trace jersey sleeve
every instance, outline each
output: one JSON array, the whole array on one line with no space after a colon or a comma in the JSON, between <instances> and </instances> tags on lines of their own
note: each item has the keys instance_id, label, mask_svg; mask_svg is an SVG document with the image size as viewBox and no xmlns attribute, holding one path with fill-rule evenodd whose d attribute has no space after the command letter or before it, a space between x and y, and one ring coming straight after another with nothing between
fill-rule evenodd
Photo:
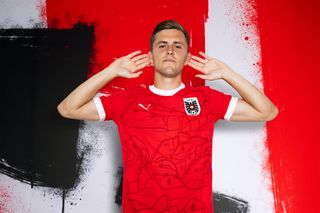
<instances>
[{"instance_id":1,"label":"jersey sleeve","mask_svg":"<svg viewBox=\"0 0 320 213\"><path fill-rule=\"evenodd\" d=\"M216 90L209 88L208 87L209 93L210 103L212 107L212 110L216 117L216 120L222 119L226 120L230 120L236 106L238 99L239 98L234 97L229 94L226 94Z\"/></svg>"},{"instance_id":2,"label":"jersey sleeve","mask_svg":"<svg viewBox=\"0 0 320 213\"><path fill-rule=\"evenodd\" d=\"M117 120L117 119L121 113L125 106L125 93L126 92L122 91L120 92L116 92L110 95L103 95L95 97L93 99L99 115L100 121L109 120Z\"/></svg>"}]
</instances>

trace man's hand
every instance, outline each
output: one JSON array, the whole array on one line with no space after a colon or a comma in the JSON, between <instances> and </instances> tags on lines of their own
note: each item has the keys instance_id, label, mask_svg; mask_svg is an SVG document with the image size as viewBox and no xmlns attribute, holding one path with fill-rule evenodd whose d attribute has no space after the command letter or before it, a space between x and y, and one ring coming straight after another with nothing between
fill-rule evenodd
<instances>
[{"instance_id":1,"label":"man's hand","mask_svg":"<svg viewBox=\"0 0 320 213\"><path fill-rule=\"evenodd\" d=\"M147 54L143 54L139 55L142 51L136 51L117 59L106 68L108 72L112 72L114 73L116 77L132 78L136 78L139 77L142 73L141 69L145 67L150 64L149 58Z\"/></svg>"},{"instance_id":2,"label":"man's hand","mask_svg":"<svg viewBox=\"0 0 320 213\"><path fill-rule=\"evenodd\" d=\"M201 72L201 74L196 74L198 75L194 76L205 80L214 80L223 78L223 77L230 69L227 65L217 59L211 57L202 52L198 52L203 58L193 55L192 55L190 61L189 59L188 65L197 70Z\"/></svg>"}]
</instances>

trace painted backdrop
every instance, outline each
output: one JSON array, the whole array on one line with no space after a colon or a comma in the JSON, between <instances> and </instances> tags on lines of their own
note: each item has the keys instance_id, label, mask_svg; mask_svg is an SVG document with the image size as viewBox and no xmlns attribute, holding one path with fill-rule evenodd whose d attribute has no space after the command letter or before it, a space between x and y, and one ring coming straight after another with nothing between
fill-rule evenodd
<instances>
[{"instance_id":1,"label":"painted backdrop","mask_svg":"<svg viewBox=\"0 0 320 213\"><path fill-rule=\"evenodd\" d=\"M0 43L1 85L3 121L0 143L0 212L98 212L118 212L121 204L121 182L122 168L121 149L116 127L113 122L97 122L73 121L61 118L56 111L56 106L70 91L87 78L98 72L116 58L138 49L148 52L149 38L155 25L165 19L175 19L186 27L191 37L191 51L194 55L200 50L225 62L267 94L276 104L281 112L274 121L267 123L236 123L221 121L217 122L214 140L213 188L215 212L239 212L276 213L318 212L320 208L317 204L317 193L320 189L320 161L318 157L319 148L317 137L319 113L318 91L319 67L316 52L319 48L320 4L313 0L302 1L248 0L203 0L109 1L95 0L91 1L35 0L0 0ZM116 79L98 94L110 93L128 86L140 84L152 84L153 74L151 68L147 68L141 78L132 80ZM196 72L187 66L184 72L183 81L194 86L206 84L223 92L238 96L235 90L222 81L206 82L193 77Z\"/></svg>"}]
</instances>

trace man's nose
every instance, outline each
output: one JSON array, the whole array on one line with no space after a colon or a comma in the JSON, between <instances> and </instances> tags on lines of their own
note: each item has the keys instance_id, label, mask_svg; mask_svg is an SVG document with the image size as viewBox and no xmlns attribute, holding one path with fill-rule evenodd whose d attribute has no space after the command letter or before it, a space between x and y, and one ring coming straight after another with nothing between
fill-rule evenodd
<instances>
[{"instance_id":1,"label":"man's nose","mask_svg":"<svg viewBox=\"0 0 320 213\"><path fill-rule=\"evenodd\" d=\"M167 53L168 55L172 55L174 52L173 46L172 45L168 45L167 48Z\"/></svg>"}]
</instances>

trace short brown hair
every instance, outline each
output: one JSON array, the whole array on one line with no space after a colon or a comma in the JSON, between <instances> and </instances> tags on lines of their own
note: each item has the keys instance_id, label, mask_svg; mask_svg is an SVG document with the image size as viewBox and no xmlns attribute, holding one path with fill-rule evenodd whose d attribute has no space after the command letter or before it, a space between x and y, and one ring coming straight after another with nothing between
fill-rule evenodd
<instances>
[{"instance_id":1,"label":"short brown hair","mask_svg":"<svg viewBox=\"0 0 320 213\"><path fill-rule=\"evenodd\" d=\"M189 37L188 33L183 26L178 23L177 21L173 20L166 20L164 21L159 23L154 29L151 36L150 43L150 47L151 51L153 48L153 44L155 40L155 37L157 33L163 30L170 29L175 29L180 31L184 34L186 41L188 49L189 49Z\"/></svg>"}]
</instances>

